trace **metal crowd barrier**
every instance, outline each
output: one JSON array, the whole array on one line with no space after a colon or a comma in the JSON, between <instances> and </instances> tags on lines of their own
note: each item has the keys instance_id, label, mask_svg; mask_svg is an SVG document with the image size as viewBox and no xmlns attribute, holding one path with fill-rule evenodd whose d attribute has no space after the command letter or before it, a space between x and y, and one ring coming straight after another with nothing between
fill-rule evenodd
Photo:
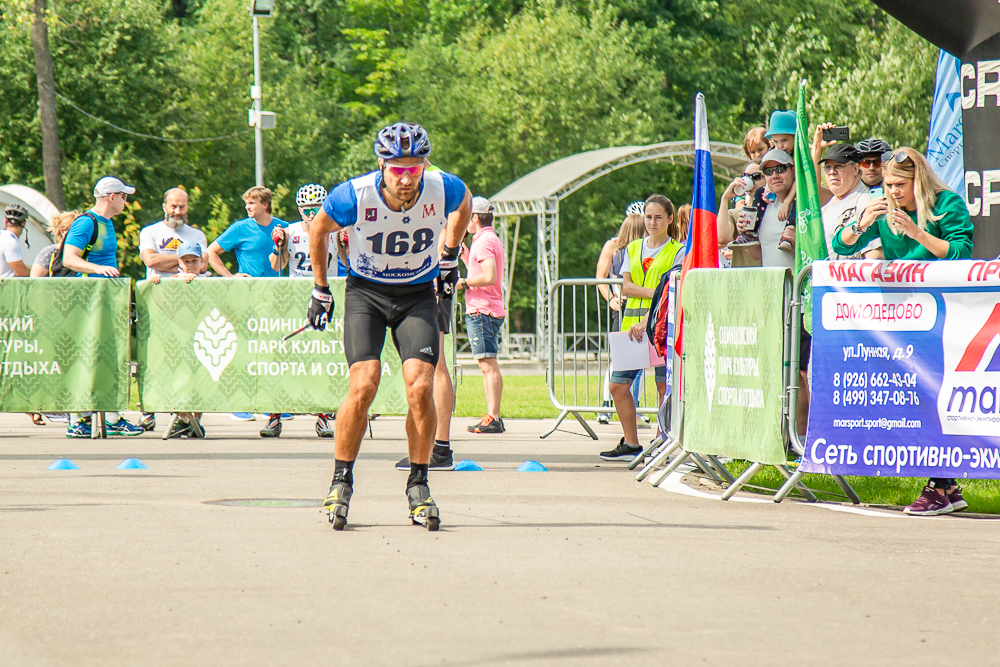
<instances>
[{"instance_id":1,"label":"metal crowd barrier","mask_svg":"<svg viewBox=\"0 0 1000 667\"><path fill-rule=\"evenodd\" d=\"M612 310L599 291L600 285L621 286L621 279L564 279L554 282L549 292L550 309L547 375L547 383L551 402L560 412L554 425L539 437L544 438L556 431L566 416L573 415L594 441L599 438L580 413L614 413L614 407L602 405L603 382L610 366L610 349L608 343ZM655 415L658 408L644 406L645 373L637 414Z\"/></svg>"},{"instance_id":2,"label":"metal crowd barrier","mask_svg":"<svg viewBox=\"0 0 1000 667\"><path fill-rule=\"evenodd\" d=\"M683 428L683 358L673 352L673 377L682 380L676 383L671 396L671 418L666 438L661 442L655 442L628 466L632 470L645 460L645 465L635 477L636 481L642 481L666 462L673 453L680 451L665 468L660 469L649 481L654 486L660 486L672 472L689 460L716 482L728 485L721 498L727 501L754 476L766 464L754 462L735 480L718 458L683 451L679 436ZM807 266L797 275L791 290L786 287L783 309L784 323L782 378L785 389L782 405L783 421L783 436L793 451L801 457L806 449L797 431L797 409L800 351L798 343L801 327L802 289L811 272L811 267ZM779 503L795 488L808 502L817 502L815 494L802 483L803 472L785 465L774 466L787 481L773 496L774 503ZM860 504L860 499L847 481L840 475L830 475L853 504ZM675 308L675 323L679 313Z\"/></svg>"}]
</instances>

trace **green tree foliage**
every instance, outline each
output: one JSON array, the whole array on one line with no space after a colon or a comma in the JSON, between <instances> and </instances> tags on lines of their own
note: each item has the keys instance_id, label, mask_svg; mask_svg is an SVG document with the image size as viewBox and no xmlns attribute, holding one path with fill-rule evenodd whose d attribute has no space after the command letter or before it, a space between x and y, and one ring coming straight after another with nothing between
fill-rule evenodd
<instances>
[{"instance_id":1,"label":"green tree foliage","mask_svg":"<svg viewBox=\"0 0 1000 667\"><path fill-rule=\"evenodd\" d=\"M275 215L294 219L293 193L306 182L329 186L374 166L370 146L377 127L403 117L421 122L431 131L435 163L460 175L476 193L490 195L534 169L574 153L611 146L690 139L694 93L706 93L712 140L739 143L748 126L763 123L774 108L788 108L803 77L810 82L812 117L851 124L854 135L873 134L918 147L924 146L936 51L865 0L610 0L278 0L273 18L260 19L264 108L278 113L277 129L265 132L266 184L275 191ZM242 192L254 182L254 142L246 122L253 77L251 23L244 0L51 0L50 33L57 88L66 196L72 208L90 206L92 184L110 172L138 186L131 207L117 224L122 237L120 263L126 275L144 275L136 246L140 227L159 220L162 191L180 185L191 193L191 221L212 239L243 214ZM562 202L561 276L591 276L601 244L617 230L628 202L660 191L679 205L690 198L691 176L689 168L647 163L624 169L588 185ZM6 86L0 100L0 180L44 188L27 0L0 0L0 78ZM517 330L533 328L536 238L533 218L521 222L511 316ZM101 120L138 133L173 139L227 137L198 144L160 141L117 130ZM70 103L101 119L88 118Z\"/></svg>"}]
</instances>

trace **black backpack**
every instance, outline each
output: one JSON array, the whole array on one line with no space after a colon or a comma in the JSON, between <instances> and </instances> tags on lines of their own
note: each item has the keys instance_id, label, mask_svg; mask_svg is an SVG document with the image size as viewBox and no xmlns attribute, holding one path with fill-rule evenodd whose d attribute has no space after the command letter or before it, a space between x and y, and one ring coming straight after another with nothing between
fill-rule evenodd
<instances>
[{"instance_id":1,"label":"black backpack","mask_svg":"<svg viewBox=\"0 0 1000 667\"><path fill-rule=\"evenodd\" d=\"M75 276L78 272L74 270L66 268L63 263L63 259L66 241L68 235L68 231L59 245L59 248L52 254L49 264L49 277L70 277ZM83 213L81 217L85 216L91 218L94 222L94 229L89 242L81 254L81 259L86 260L92 247L96 242L98 237L100 224L95 215L88 211Z\"/></svg>"}]
</instances>

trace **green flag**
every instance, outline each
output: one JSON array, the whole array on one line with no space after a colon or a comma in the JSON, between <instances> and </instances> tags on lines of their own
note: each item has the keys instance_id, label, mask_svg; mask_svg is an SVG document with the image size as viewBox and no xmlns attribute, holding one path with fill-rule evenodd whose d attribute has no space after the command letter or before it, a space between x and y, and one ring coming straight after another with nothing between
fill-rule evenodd
<instances>
[{"instance_id":1,"label":"green flag","mask_svg":"<svg viewBox=\"0 0 1000 667\"><path fill-rule=\"evenodd\" d=\"M795 145L796 197L797 218L796 223L796 251L795 270L796 274L816 260L827 259L827 251L823 227L817 177L811 154L808 133L809 122L805 102L805 80L800 85L796 115L797 122ZM805 328L811 333L812 325L811 281L808 281L803 296L803 309Z\"/></svg>"}]
</instances>

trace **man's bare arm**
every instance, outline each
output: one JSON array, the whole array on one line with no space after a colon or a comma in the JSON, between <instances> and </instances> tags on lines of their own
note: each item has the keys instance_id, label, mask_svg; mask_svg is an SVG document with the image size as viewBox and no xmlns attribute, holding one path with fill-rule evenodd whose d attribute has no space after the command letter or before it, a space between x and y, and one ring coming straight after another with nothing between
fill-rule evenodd
<instances>
[{"instance_id":1,"label":"man's bare arm","mask_svg":"<svg viewBox=\"0 0 1000 667\"><path fill-rule=\"evenodd\" d=\"M175 271L178 266L177 255L173 254L159 253L152 249L147 249L140 251L140 256L145 265L149 268L159 271Z\"/></svg>"},{"instance_id":2,"label":"man's bare arm","mask_svg":"<svg viewBox=\"0 0 1000 667\"><path fill-rule=\"evenodd\" d=\"M472 195L468 188L466 188L466 193L460 206L448 216L447 222L444 235L444 245L448 247L457 248L464 240L471 217L471 205Z\"/></svg>"},{"instance_id":3,"label":"man's bare arm","mask_svg":"<svg viewBox=\"0 0 1000 667\"><path fill-rule=\"evenodd\" d=\"M310 226L310 252L315 285L328 286L327 274L329 261L329 234L338 231L343 228L335 221L321 208L314 219Z\"/></svg>"}]
</instances>

